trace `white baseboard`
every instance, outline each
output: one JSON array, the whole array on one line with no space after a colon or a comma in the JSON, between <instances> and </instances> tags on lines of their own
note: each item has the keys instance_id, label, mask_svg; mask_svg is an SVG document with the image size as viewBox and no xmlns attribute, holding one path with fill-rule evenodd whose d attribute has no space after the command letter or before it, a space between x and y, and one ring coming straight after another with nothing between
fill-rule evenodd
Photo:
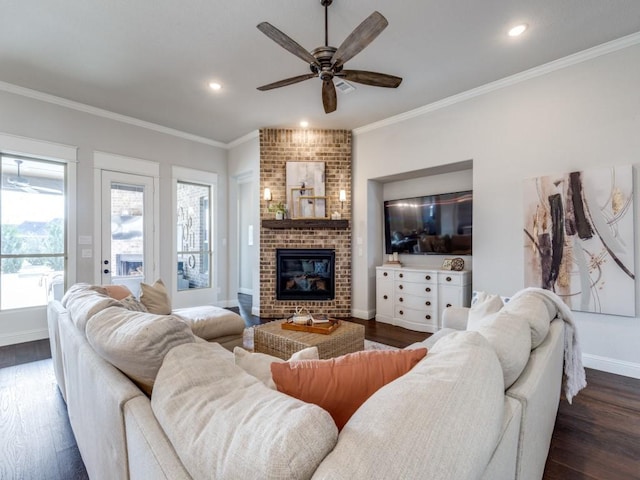
<instances>
[{"instance_id":1,"label":"white baseboard","mask_svg":"<svg viewBox=\"0 0 640 480\"><path fill-rule=\"evenodd\" d=\"M375 318L375 309L371 310L366 310L352 309L351 314L352 317L362 319L369 320Z\"/></svg>"},{"instance_id":2,"label":"white baseboard","mask_svg":"<svg viewBox=\"0 0 640 480\"><path fill-rule=\"evenodd\" d=\"M239 303L236 298L235 300L220 300L216 302L216 305L221 307L223 308L238 307Z\"/></svg>"},{"instance_id":3,"label":"white baseboard","mask_svg":"<svg viewBox=\"0 0 640 480\"><path fill-rule=\"evenodd\" d=\"M582 357L584 367L624 376L640 379L640 364L589 354L583 354Z\"/></svg>"},{"instance_id":4,"label":"white baseboard","mask_svg":"<svg viewBox=\"0 0 640 480\"><path fill-rule=\"evenodd\" d=\"M18 344L42 339L49 338L49 334L48 329L33 329L35 330L30 330L9 334L0 335L0 346L4 346Z\"/></svg>"},{"instance_id":5,"label":"white baseboard","mask_svg":"<svg viewBox=\"0 0 640 480\"><path fill-rule=\"evenodd\" d=\"M257 305L256 307L252 307L251 312L252 315L256 316L260 316L260 309Z\"/></svg>"}]
</instances>

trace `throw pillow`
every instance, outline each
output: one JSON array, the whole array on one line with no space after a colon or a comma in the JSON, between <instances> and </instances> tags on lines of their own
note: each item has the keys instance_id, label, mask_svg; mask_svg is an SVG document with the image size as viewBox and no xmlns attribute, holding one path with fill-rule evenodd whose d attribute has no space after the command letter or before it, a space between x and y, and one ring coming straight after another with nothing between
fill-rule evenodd
<instances>
[{"instance_id":1,"label":"throw pillow","mask_svg":"<svg viewBox=\"0 0 640 480\"><path fill-rule=\"evenodd\" d=\"M119 307L111 307L97 313L88 320L86 328L87 339L98 355L113 365L134 381L146 394L150 396L158 372L166 354L177 345L196 342L189 326L174 316L160 315L129 311Z\"/></svg>"},{"instance_id":2,"label":"throw pillow","mask_svg":"<svg viewBox=\"0 0 640 480\"><path fill-rule=\"evenodd\" d=\"M171 314L171 302L166 287L160 278L152 286L144 283L140 284L142 292L140 296L140 300L148 310L148 312L159 315L166 315Z\"/></svg>"},{"instance_id":3,"label":"throw pillow","mask_svg":"<svg viewBox=\"0 0 640 480\"><path fill-rule=\"evenodd\" d=\"M487 316L497 312L503 307L503 303L501 297L497 295L489 294L485 292L477 292L476 300L469 310L468 314L467 329L475 329L475 328L481 320Z\"/></svg>"},{"instance_id":4,"label":"throw pillow","mask_svg":"<svg viewBox=\"0 0 640 480\"><path fill-rule=\"evenodd\" d=\"M379 389L412 369L427 353L426 347L413 350L399 350L395 351L381 350L362 351L327 360L272 363L271 368L272 377L279 391L306 402L316 404L330 413L340 431L352 415L369 397Z\"/></svg>"},{"instance_id":5,"label":"throw pillow","mask_svg":"<svg viewBox=\"0 0 640 480\"><path fill-rule=\"evenodd\" d=\"M125 309L132 311L144 312L148 312L147 308L137 299L131 294L130 295L120 300L120 302Z\"/></svg>"},{"instance_id":6,"label":"throw pillow","mask_svg":"<svg viewBox=\"0 0 640 480\"><path fill-rule=\"evenodd\" d=\"M107 285L102 285L102 287L106 292L107 295L117 300L122 300L127 297L132 296L132 293L126 286L122 285L111 284Z\"/></svg>"},{"instance_id":7,"label":"throw pillow","mask_svg":"<svg viewBox=\"0 0 640 480\"><path fill-rule=\"evenodd\" d=\"M270 367L273 362L282 363L285 361L277 357L262 353L252 353L240 347L235 347L233 351L236 365L242 368L244 371L257 378L268 387L275 390L276 388L272 378ZM293 354L288 361L314 360L319 360L318 348L314 346L302 350Z\"/></svg>"}]
</instances>

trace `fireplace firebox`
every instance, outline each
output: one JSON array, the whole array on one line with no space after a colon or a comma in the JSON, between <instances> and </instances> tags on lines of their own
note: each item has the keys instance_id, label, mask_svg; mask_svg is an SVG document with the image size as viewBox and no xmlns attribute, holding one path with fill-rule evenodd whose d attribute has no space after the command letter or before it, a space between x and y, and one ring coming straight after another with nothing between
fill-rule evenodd
<instances>
[{"instance_id":1,"label":"fireplace firebox","mask_svg":"<svg viewBox=\"0 0 640 480\"><path fill-rule=\"evenodd\" d=\"M335 250L329 249L276 249L276 299L281 300L304 300L308 301L327 300L333 300L335 296Z\"/></svg>"}]
</instances>

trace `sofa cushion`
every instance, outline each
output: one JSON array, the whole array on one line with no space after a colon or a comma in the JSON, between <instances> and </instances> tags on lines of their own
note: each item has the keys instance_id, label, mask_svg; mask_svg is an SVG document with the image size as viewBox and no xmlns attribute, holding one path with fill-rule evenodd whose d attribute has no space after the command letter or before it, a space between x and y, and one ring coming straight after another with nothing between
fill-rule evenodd
<instances>
[{"instance_id":1,"label":"sofa cushion","mask_svg":"<svg viewBox=\"0 0 640 480\"><path fill-rule=\"evenodd\" d=\"M472 326L477 325L485 317L499 311L503 306L503 302L499 295L491 294L484 292L477 292L476 302L471 307L468 312L467 329L473 330Z\"/></svg>"},{"instance_id":2,"label":"sofa cushion","mask_svg":"<svg viewBox=\"0 0 640 480\"><path fill-rule=\"evenodd\" d=\"M150 313L161 315L167 315L171 314L171 302L166 288L162 280L158 279L152 286L142 282L140 285L141 289L140 300L145 306Z\"/></svg>"},{"instance_id":3,"label":"sofa cushion","mask_svg":"<svg viewBox=\"0 0 640 480\"><path fill-rule=\"evenodd\" d=\"M534 349L540 345L548 335L552 319L555 318L557 311L555 305L546 297L533 292L528 292L519 295L507 304L504 309L512 315L521 318L529 324L531 336L531 348Z\"/></svg>"},{"instance_id":4,"label":"sofa cushion","mask_svg":"<svg viewBox=\"0 0 640 480\"><path fill-rule=\"evenodd\" d=\"M278 390L303 401L319 405L330 413L338 428L342 429L345 424L362 403L381 387L403 375L416 365L428 353L425 347L411 350L374 350L351 353L335 358L326 360L271 363L272 376Z\"/></svg>"},{"instance_id":5,"label":"sofa cushion","mask_svg":"<svg viewBox=\"0 0 640 480\"><path fill-rule=\"evenodd\" d=\"M166 354L177 345L195 342L195 338L188 325L175 317L130 311L119 307L110 307L94 315L87 323L86 334L88 340L98 354L129 377L146 393L150 395L158 371Z\"/></svg>"},{"instance_id":6,"label":"sofa cushion","mask_svg":"<svg viewBox=\"0 0 640 480\"><path fill-rule=\"evenodd\" d=\"M70 318L75 326L84 334L88 320L98 312L107 308L120 305L120 302L108 296L104 288L84 283L78 283L70 287L63 297L62 302L63 306L68 310Z\"/></svg>"},{"instance_id":7,"label":"sofa cushion","mask_svg":"<svg viewBox=\"0 0 640 480\"><path fill-rule=\"evenodd\" d=\"M459 331L440 339L428 355L406 374L378 390L356 411L341 432L338 443L317 470L314 479L350 480L391 479L467 480L479 478L490 459L500 435L505 404L501 369L495 353L486 340L479 333Z\"/></svg>"},{"instance_id":8,"label":"sofa cushion","mask_svg":"<svg viewBox=\"0 0 640 480\"><path fill-rule=\"evenodd\" d=\"M526 366L531 350L531 336L529 326L527 321L503 309L498 312L488 316L468 328L469 331L477 331L487 339L496 352L503 371L504 381L504 390L508 389L518 378Z\"/></svg>"},{"instance_id":9,"label":"sofa cushion","mask_svg":"<svg viewBox=\"0 0 640 480\"><path fill-rule=\"evenodd\" d=\"M193 333L198 336L207 340L211 340L228 335L241 335L245 327L244 321L240 315L227 309L211 305L205 305L192 307L173 309L172 314L182 319L191 326Z\"/></svg>"},{"instance_id":10,"label":"sofa cushion","mask_svg":"<svg viewBox=\"0 0 640 480\"><path fill-rule=\"evenodd\" d=\"M154 413L185 467L193 478L248 479L309 479L322 460L333 448L337 439L337 430L329 414L316 405L308 404L265 387L262 382L200 343L178 346L166 356L157 378L151 402Z\"/></svg>"},{"instance_id":11,"label":"sofa cushion","mask_svg":"<svg viewBox=\"0 0 640 480\"><path fill-rule=\"evenodd\" d=\"M133 311L144 312L148 312L147 308L133 295L130 295L120 300L122 307L128 310Z\"/></svg>"},{"instance_id":12,"label":"sofa cushion","mask_svg":"<svg viewBox=\"0 0 640 480\"><path fill-rule=\"evenodd\" d=\"M235 364L251 375L257 378L269 388L276 389L275 383L273 381L270 367L273 362L283 363L284 360L267 354L250 352L240 347L235 347L233 351L234 354ZM313 360L319 360L318 348L314 346L306 348L294 353L288 361Z\"/></svg>"}]
</instances>

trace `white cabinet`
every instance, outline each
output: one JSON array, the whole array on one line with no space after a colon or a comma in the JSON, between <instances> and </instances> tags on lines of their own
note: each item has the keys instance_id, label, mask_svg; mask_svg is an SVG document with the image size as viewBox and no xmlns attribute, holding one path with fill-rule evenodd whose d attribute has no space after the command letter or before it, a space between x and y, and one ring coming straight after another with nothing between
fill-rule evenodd
<instances>
[{"instance_id":1,"label":"white cabinet","mask_svg":"<svg viewBox=\"0 0 640 480\"><path fill-rule=\"evenodd\" d=\"M441 328L441 314L443 309L452 306L469 306L471 291L471 277L469 271L451 271L427 270L387 266L383 266L376 269L376 320L384 323L388 323L413 330L425 332L434 332Z\"/></svg>"}]
</instances>

